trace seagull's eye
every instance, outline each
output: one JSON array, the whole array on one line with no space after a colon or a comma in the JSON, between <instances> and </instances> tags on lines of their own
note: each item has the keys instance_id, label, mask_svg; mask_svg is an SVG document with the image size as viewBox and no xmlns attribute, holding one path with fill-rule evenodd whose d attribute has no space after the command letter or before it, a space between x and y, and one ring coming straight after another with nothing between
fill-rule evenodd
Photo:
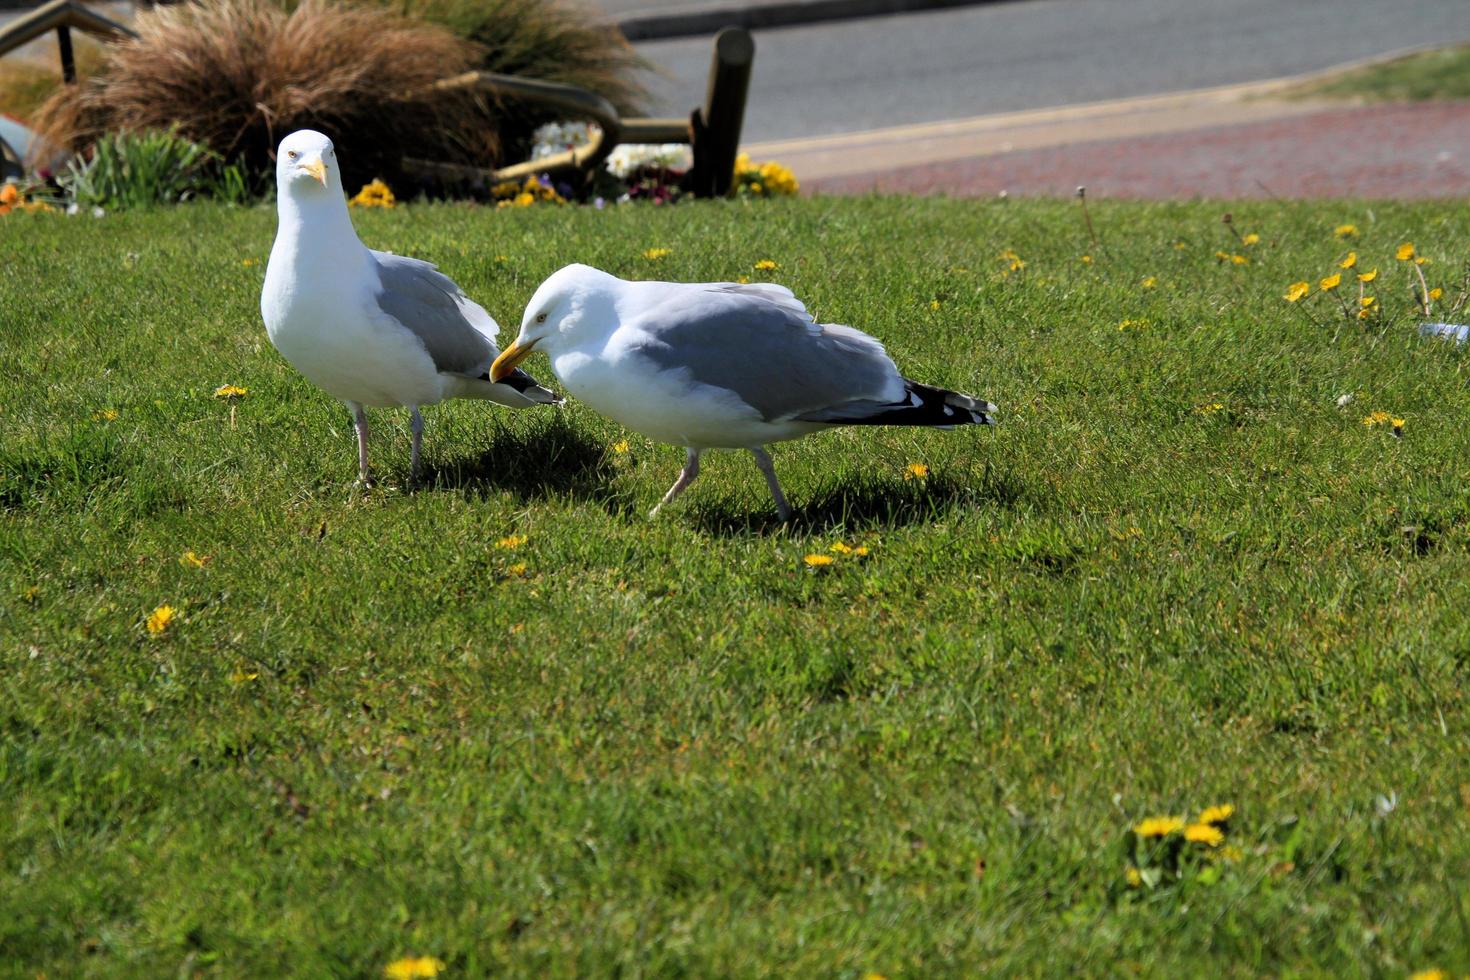
<instances>
[{"instance_id":1,"label":"seagull's eye","mask_svg":"<svg viewBox=\"0 0 1470 980\"><path fill-rule=\"evenodd\" d=\"M292 160L298 159L300 155L298 151L288 151L288 158Z\"/></svg>"},{"instance_id":2,"label":"seagull's eye","mask_svg":"<svg viewBox=\"0 0 1470 980\"><path fill-rule=\"evenodd\" d=\"M536 320L537 323L544 323L547 318L547 313L544 312L537 315Z\"/></svg>"}]
</instances>

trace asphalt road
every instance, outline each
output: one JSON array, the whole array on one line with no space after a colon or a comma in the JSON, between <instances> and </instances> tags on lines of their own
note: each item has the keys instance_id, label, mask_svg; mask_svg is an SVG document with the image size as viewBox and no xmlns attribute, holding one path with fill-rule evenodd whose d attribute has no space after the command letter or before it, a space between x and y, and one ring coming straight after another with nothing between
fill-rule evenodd
<instances>
[{"instance_id":1,"label":"asphalt road","mask_svg":"<svg viewBox=\"0 0 1470 980\"><path fill-rule=\"evenodd\" d=\"M1243 82L1302 73L1411 46L1470 40L1470 0L1083 0L1015 0L972 7L760 31L743 141L786 139ZM703 99L712 48L709 37L639 43L637 49L669 75L654 79L655 115L683 116Z\"/></svg>"}]
</instances>

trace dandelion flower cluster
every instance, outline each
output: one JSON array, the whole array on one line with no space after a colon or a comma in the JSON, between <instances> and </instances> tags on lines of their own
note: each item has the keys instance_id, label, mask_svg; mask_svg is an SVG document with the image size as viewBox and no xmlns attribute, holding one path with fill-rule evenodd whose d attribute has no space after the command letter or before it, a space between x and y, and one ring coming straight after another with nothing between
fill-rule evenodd
<instances>
[{"instance_id":1,"label":"dandelion flower cluster","mask_svg":"<svg viewBox=\"0 0 1470 980\"><path fill-rule=\"evenodd\" d=\"M1184 819L1177 817L1150 817L1141 821L1134 826L1134 833L1143 838L1162 838L1181 830L1185 825Z\"/></svg>"},{"instance_id":2,"label":"dandelion flower cluster","mask_svg":"<svg viewBox=\"0 0 1470 980\"><path fill-rule=\"evenodd\" d=\"M155 608L146 619L145 626L149 635L158 636L166 632L177 617L177 609L166 603Z\"/></svg>"},{"instance_id":3,"label":"dandelion flower cluster","mask_svg":"<svg viewBox=\"0 0 1470 980\"><path fill-rule=\"evenodd\" d=\"M216 398L225 399L233 399L245 397L248 393L248 388L230 384L225 384L215 389L212 395Z\"/></svg>"},{"instance_id":4,"label":"dandelion flower cluster","mask_svg":"<svg viewBox=\"0 0 1470 980\"><path fill-rule=\"evenodd\" d=\"M763 259L758 261L754 264L754 268L758 271L774 271L779 269L779 265L775 261L768 259Z\"/></svg>"},{"instance_id":5,"label":"dandelion flower cluster","mask_svg":"<svg viewBox=\"0 0 1470 980\"><path fill-rule=\"evenodd\" d=\"M668 248L663 248L656 247L647 249L642 252L642 257L648 260L653 261L661 260L671 254L672 250Z\"/></svg>"},{"instance_id":6,"label":"dandelion flower cluster","mask_svg":"<svg viewBox=\"0 0 1470 980\"><path fill-rule=\"evenodd\" d=\"M411 957L396 959L384 968L384 975L387 980L431 980L439 975L445 968L445 962L437 957L425 956Z\"/></svg>"},{"instance_id":7,"label":"dandelion flower cluster","mask_svg":"<svg viewBox=\"0 0 1470 980\"><path fill-rule=\"evenodd\" d=\"M510 535L501 538L495 543L495 547L504 550L513 550L518 548L524 544L527 540L526 535Z\"/></svg>"},{"instance_id":8,"label":"dandelion flower cluster","mask_svg":"<svg viewBox=\"0 0 1470 980\"><path fill-rule=\"evenodd\" d=\"M396 199L393 193L386 183L379 179L375 179L362 187L358 194L349 201L350 205L358 207L371 207L392 208L396 206Z\"/></svg>"},{"instance_id":9,"label":"dandelion flower cluster","mask_svg":"<svg viewBox=\"0 0 1470 980\"><path fill-rule=\"evenodd\" d=\"M930 470L926 464L915 462L907 465L904 471L904 478L906 481L911 480L916 480L920 481L924 480L929 476Z\"/></svg>"}]
</instances>

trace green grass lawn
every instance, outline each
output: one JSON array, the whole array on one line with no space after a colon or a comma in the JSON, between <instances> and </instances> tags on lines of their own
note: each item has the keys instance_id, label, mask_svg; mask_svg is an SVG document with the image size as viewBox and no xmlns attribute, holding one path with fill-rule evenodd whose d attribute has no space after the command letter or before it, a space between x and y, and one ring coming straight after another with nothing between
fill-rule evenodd
<instances>
[{"instance_id":1,"label":"green grass lawn","mask_svg":"<svg viewBox=\"0 0 1470 980\"><path fill-rule=\"evenodd\" d=\"M998 401L999 429L836 431L775 448L775 463L799 516L783 528L748 455L711 454L699 483L654 522L645 518L683 459L572 404L560 414L458 402L427 410L427 486L409 492L407 413L376 413L377 490L359 490L348 413L292 370L267 342L257 305L275 214L207 206L89 218L13 214L0 220L3 380L0 391L0 973L21 976L373 976L404 955L442 958L446 975L927 977L932 975L1399 976L1430 967L1470 972L1470 588L1470 359L1416 332L1413 265L1393 256L1412 240L1445 307L1464 294L1470 208L1457 204L1093 204L1094 245L1073 202L820 199L601 210L417 206L356 216L368 244L433 259L514 332L540 279L573 259L631 277L772 279L792 286L819 316L874 332L910 376ZM1234 806L1220 845L1132 834L1143 817L1193 817L1214 803ZM1375 268L1380 317L1343 315L1336 294L1358 307L1356 273ZM1352 249L1359 259L1333 294L1316 287ZM155 636L145 621L165 603L179 615ZM212 394L223 383L249 388L234 408ZM1293 306L1282 293L1308 279L1314 295Z\"/></svg>"},{"instance_id":2,"label":"green grass lawn","mask_svg":"<svg viewBox=\"0 0 1470 980\"><path fill-rule=\"evenodd\" d=\"M1470 99L1470 46L1462 44L1418 52L1388 61L1344 72L1325 80L1304 84L1290 93L1301 96L1343 98L1370 101L1418 101L1448 99Z\"/></svg>"}]
</instances>

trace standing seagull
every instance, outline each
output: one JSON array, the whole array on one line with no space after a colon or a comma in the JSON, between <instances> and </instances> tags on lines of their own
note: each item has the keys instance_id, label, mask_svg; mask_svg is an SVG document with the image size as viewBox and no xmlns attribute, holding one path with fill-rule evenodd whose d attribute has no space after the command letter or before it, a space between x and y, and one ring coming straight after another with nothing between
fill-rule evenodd
<instances>
[{"instance_id":1,"label":"standing seagull","mask_svg":"<svg viewBox=\"0 0 1470 980\"><path fill-rule=\"evenodd\" d=\"M486 372L499 353L494 341L499 329L492 317L431 263L371 250L359 242L350 220L331 140L316 131L300 130L282 140L277 157L278 228L261 295L261 311L272 343L300 373L346 404L353 414L358 442L360 479L369 483L367 407L409 406L412 424L411 475L417 479L424 423L418 407L454 397L487 399L516 409L560 401L522 371L503 375L493 383Z\"/></svg>"},{"instance_id":2,"label":"standing seagull","mask_svg":"<svg viewBox=\"0 0 1470 980\"><path fill-rule=\"evenodd\" d=\"M841 425L881 424L947 427L966 424L994 424L993 404L903 378L878 340L848 326L818 323L788 288L772 284L629 282L585 265L570 265L556 272L539 287L526 310L517 340L492 365L490 379L503 378L535 349L547 353L553 372L571 394L601 413L656 440L687 447L687 463L653 513L679 495L698 475L700 453L711 448L749 448L765 477L782 521L791 515L764 445Z\"/></svg>"}]
</instances>

